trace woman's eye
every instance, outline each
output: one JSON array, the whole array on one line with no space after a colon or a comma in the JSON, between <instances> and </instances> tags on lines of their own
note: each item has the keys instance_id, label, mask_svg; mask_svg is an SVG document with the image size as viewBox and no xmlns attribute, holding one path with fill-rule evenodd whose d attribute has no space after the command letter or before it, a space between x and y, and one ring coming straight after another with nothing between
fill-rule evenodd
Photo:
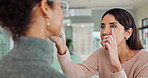
<instances>
[{"instance_id":1,"label":"woman's eye","mask_svg":"<svg viewBox=\"0 0 148 78\"><path fill-rule=\"evenodd\" d=\"M105 26L101 26L101 29L105 28Z\"/></svg>"},{"instance_id":2,"label":"woman's eye","mask_svg":"<svg viewBox=\"0 0 148 78\"><path fill-rule=\"evenodd\" d=\"M111 28L115 28L114 29L118 27L116 26L111 26Z\"/></svg>"},{"instance_id":3,"label":"woman's eye","mask_svg":"<svg viewBox=\"0 0 148 78\"><path fill-rule=\"evenodd\" d=\"M63 9L63 6L60 7Z\"/></svg>"}]
</instances>

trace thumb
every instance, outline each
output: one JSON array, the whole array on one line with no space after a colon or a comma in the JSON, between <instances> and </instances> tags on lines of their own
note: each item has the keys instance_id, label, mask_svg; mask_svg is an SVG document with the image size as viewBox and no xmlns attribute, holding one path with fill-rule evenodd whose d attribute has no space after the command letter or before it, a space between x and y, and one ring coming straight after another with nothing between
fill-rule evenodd
<instances>
[{"instance_id":1,"label":"thumb","mask_svg":"<svg viewBox=\"0 0 148 78\"><path fill-rule=\"evenodd\" d=\"M65 40L66 40L65 32L62 28L61 32L60 37Z\"/></svg>"}]
</instances>

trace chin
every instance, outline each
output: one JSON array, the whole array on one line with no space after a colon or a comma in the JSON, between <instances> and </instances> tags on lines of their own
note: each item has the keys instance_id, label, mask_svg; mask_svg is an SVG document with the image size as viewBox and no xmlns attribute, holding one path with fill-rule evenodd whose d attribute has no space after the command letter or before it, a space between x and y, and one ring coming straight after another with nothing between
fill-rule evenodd
<instances>
[{"instance_id":1,"label":"chin","mask_svg":"<svg viewBox=\"0 0 148 78\"><path fill-rule=\"evenodd\" d=\"M54 36L59 36L60 34L60 32L56 32L58 33L54 33Z\"/></svg>"},{"instance_id":2,"label":"chin","mask_svg":"<svg viewBox=\"0 0 148 78\"><path fill-rule=\"evenodd\" d=\"M61 30L57 32L56 33L57 36L61 35Z\"/></svg>"}]
</instances>

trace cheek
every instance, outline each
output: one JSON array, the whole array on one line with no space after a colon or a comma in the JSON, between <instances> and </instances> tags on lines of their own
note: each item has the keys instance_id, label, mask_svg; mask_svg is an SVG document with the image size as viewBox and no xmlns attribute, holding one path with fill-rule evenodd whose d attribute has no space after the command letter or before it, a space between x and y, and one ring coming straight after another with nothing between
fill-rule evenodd
<instances>
[{"instance_id":1,"label":"cheek","mask_svg":"<svg viewBox=\"0 0 148 78\"><path fill-rule=\"evenodd\" d=\"M101 31L100 34L99 34L101 38L102 41L103 37L102 32Z\"/></svg>"},{"instance_id":2,"label":"cheek","mask_svg":"<svg viewBox=\"0 0 148 78\"><path fill-rule=\"evenodd\" d=\"M119 32L115 34L116 36L116 40L117 44L119 44L123 42L124 38L124 33L123 32Z\"/></svg>"},{"instance_id":3,"label":"cheek","mask_svg":"<svg viewBox=\"0 0 148 78\"><path fill-rule=\"evenodd\" d=\"M54 36L58 36L61 32L61 27L55 26L52 25L52 26L47 27L47 32Z\"/></svg>"}]
</instances>

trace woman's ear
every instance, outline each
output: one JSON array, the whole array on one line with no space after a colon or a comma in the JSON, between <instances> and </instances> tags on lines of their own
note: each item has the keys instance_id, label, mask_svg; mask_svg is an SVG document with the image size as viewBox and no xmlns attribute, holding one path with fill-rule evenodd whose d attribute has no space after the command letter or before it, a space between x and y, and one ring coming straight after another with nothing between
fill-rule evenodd
<instances>
[{"instance_id":1,"label":"woman's ear","mask_svg":"<svg viewBox=\"0 0 148 78\"><path fill-rule=\"evenodd\" d=\"M40 7L41 5L41 11L42 11L44 16L49 19L50 19L50 10L51 10L48 4L47 5L47 0L42 0L41 3Z\"/></svg>"},{"instance_id":2,"label":"woman's ear","mask_svg":"<svg viewBox=\"0 0 148 78\"><path fill-rule=\"evenodd\" d=\"M125 39L128 40L128 38L132 35L133 31L132 27L131 29L130 27L125 33Z\"/></svg>"}]
</instances>

